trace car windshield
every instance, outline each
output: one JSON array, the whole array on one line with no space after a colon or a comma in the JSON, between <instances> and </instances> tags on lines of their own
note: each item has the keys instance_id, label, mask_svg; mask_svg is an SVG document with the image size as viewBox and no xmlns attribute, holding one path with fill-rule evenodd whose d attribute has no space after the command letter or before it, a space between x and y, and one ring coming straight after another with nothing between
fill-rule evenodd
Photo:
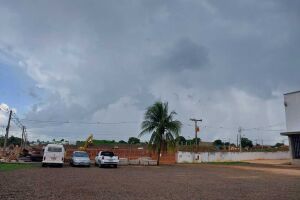
<instances>
[{"instance_id":1,"label":"car windshield","mask_svg":"<svg viewBox=\"0 0 300 200\"><path fill-rule=\"evenodd\" d=\"M73 156L76 157L88 157L88 154L85 152L74 152Z\"/></svg>"},{"instance_id":2,"label":"car windshield","mask_svg":"<svg viewBox=\"0 0 300 200\"><path fill-rule=\"evenodd\" d=\"M60 147L48 147L48 152L62 152L62 148Z\"/></svg>"},{"instance_id":3,"label":"car windshield","mask_svg":"<svg viewBox=\"0 0 300 200\"><path fill-rule=\"evenodd\" d=\"M114 156L114 153L112 152L101 152L101 156L110 156L110 157Z\"/></svg>"}]
</instances>

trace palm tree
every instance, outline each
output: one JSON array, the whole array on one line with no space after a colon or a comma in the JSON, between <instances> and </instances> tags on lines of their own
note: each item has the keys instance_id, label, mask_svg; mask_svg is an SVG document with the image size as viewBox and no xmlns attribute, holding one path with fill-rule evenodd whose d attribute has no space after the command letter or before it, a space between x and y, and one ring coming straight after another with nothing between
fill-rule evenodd
<instances>
[{"instance_id":1,"label":"palm tree","mask_svg":"<svg viewBox=\"0 0 300 200\"><path fill-rule=\"evenodd\" d=\"M142 130L139 135L140 137L148 133L152 134L150 139L149 144L153 146L155 151L158 153L157 164L159 165L161 150L164 145L165 150L168 146L171 147L175 147L175 140L179 135L181 128L181 122L172 118L177 114L175 111L168 113L168 103L165 103L158 101L151 106L147 109L144 115L144 120L141 125Z\"/></svg>"}]
</instances>

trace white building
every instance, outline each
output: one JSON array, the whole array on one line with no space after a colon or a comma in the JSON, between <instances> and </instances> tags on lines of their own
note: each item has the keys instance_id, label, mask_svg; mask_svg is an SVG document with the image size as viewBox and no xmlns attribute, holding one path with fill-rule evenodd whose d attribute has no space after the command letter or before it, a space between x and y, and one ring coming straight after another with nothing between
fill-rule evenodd
<instances>
[{"instance_id":1,"label":"white building","mask_svg":"<svg viewBox=\"0 0 300 200\"><path fill-rule=\"evenodd\" d=\"M285 135L288 136L289 140L290 149L291 157L292 164L299 165L300 165L300 91L296 91L298 92L293 92L285 94L284 95L284 102L286 118L286 124L287 132L281 133L281 135Z\"/></svg>"}]
</instances>

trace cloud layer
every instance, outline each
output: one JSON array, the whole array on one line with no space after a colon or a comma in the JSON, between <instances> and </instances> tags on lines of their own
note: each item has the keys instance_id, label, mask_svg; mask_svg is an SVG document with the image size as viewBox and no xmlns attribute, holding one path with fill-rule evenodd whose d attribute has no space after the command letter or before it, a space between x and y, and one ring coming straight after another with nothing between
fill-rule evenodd
<instances>
[{"instance_id":1,"label":"cloud layer","mask_svg":"<svg viewBox=\"0 0 300 200\"><path fill-rule=\"evenodd\" d=\"M157 100L168 101L172 109L177 110L178 116L185 124L182 131L183 136L193 136L193 129L190 125L189 117L203 118L203 139L208 140L219 138L236 138L237 127L261 127L284 122L284 108L282 104L282 92L299 89L299 32L299 4L294 2L270 1L163 1L131 1L127 2L107 1L69 1L57 2L49 1L26 3L10 1L1 3L0 12L0 63L22 70L33 80L34 84L28 94L36 99L24 115L28 119L67 121L84 121L131 122L126 124L84 125L27 122L32 138L43 137L43 138L64 137L72 139L82 139L90 132L94 132L97 137L107 139L126 139L130 136L138 136L139 126L145 108ZM262 138L271 142L280 141L279 132L268 132L250 131L245 133L250 139Z\"/></svg>"}]
</instances>

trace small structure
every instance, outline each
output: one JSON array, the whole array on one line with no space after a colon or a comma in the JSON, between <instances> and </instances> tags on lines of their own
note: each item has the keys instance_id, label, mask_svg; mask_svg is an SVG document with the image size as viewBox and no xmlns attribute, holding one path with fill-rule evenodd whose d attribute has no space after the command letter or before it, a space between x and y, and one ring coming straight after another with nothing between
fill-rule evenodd
<instances>
[{"instance_id":1,"label":"small structure","mask_svg":"<svg viewBox=\"0 0 300 200\"><path fill-rule=\"evenodd\" d=\"M286 120L286 124L287 132L281 133L281 135L283 135L288 136L290 149L291 159L292 164L300 166L300 91L296 91L298 92L293 92L284 94L284 101Z\"/></svg>"}]
</instances>

